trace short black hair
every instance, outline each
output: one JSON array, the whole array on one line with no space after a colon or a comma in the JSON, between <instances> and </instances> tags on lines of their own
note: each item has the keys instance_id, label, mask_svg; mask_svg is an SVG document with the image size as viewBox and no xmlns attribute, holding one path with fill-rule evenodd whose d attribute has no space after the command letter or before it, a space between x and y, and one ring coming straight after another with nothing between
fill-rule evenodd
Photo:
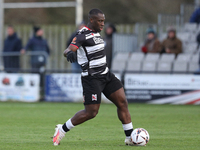
<instances>
[{"instance_id":1,"label":"short black hair","mask_svg":"<svg viewBox=\"0 0 200 150\"><path fill-rule=\"evenodd\" d=\"M99 9L93 9L89 11L88 17L90 18L91 16L95 16L99 14L100 13L101 14L105 14Z\"/></svg>"}]
</instances>

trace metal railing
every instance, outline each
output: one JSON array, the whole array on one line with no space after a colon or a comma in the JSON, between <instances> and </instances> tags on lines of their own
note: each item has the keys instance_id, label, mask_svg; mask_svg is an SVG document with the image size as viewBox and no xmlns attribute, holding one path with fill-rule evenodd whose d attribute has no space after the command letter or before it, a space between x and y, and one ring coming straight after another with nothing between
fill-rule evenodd
<instances>
[{"instance_id":1,"label":"metal railing","mask_svg":"<svg viewBox=\"0 0 200 150\"><path fill-rule=\"evenodd\" d=\"M194 4L181 4L180 9L181 21L181 25L185 24L183 23L189 22L191 16L197 6Z\"/></svg>"},{"instance_id":2,"label":"metal railing","mask_svg":"<svg viewBox=\"0 0 200 150\"><path fill-rule=\"evenodd\" d=\"M76 30L76 27L72 25L47 25L41 27L44 31L44 38L47 39L50 49L50 54L48 57L48 63L46 63L46 69L51 70L70 70L71 66L71 64L67 62L65 57L63 57L63 52L66 48L66 44L68 39L72 33ZM130 24L126 25L120 24L116 25L117 31L117 33L121 34L127 34L127 36L134 35L134 40L134 45L132 45L132 46L127 48L127 50L131 48L132 51L138 51L139 47L143 44L146 38L146 32L149 27L149 26L153 27L156 32L157 30L158 36L162 35L163 31L165 33L167 29L170 25L169 23L159 25L157 24L139 23L135 23L137 24ZM18 35L22 40L24 46L25 46L29 38L32 37L32 26L28 25L19 25L14 27ZM24 55L17 54L20 55L20 63L23 69L31 68L30 66L30 62L26 61L26 63L23 63L23 59L28 59L26 55L28 55L28 53ZM117 52L121 47L123 52L126 49L117 43L122 41L117 38L119 40L116 43L120 46L118 47L117 48ZM178 31L183 27L180 25L176 26L175 24L175 26ZM3 70L2 65L3 67L3 59L2 61L0 60L1 66L0 70ZM176 17L173 16L175 22L179 22L179 19L176 20ZM104 37L104 32L101 32L102 36ZM4 32L4 39L6 34Z\"/></svg>"},{"instance_id":3,"label":"metal railing","mask_svg":"<svg viewBox=\"0 0 200 150\"><path fill-rule=\"evenodd\" d=\"M31 52L29 51L24 54L22 54L19 52L4 52L0 53L0 69L1 73L2 71L11 73L18 72L27 72L40 73L44 72L46 68L45 67L47 63L48 65L48 57L49 57L47 53L42 51L35 52Z\"/></svg>"},{"instance_id":4,"label":"metal railing","mask_svg":"<svg viewBox=\"0 0 200 150\"><path fill-rule=\"evenodd\" d=\"M180 24L181 16L177 14L158 14L158 24L159 26L164 25L169 25L180 26Z\"/></svg>"},{"instance_id":5,"label":"metal railing","mask_svg":"<svg viewBox=\"0 0 200 150\"><path fill-rule=\"evenodd\" d=\"M114 57L115 53L120 52L132 52L137 51L138 43L137 39L138 41L137 35L133 34L114 34L113 39L113 48L112 53L113 51L113 55Z\"/></svg>"}]
</instances>

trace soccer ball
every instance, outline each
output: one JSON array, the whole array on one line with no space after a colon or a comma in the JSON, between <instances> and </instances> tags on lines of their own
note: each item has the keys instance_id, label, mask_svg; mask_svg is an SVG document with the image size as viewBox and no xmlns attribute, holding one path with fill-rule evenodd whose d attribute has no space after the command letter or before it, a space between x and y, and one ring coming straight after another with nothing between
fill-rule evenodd
<instances>
[{"instance_id":1,"label":"soccer ball","mask_svg":"<svg viewBox=\"0 0 200 150\"><path fill-rule=\"evenodd\" d=\"M141 128L136 128L136 130L135 128L131 134L131 139L134 145L139 146L145 146L148 142L150 138L149 134L145 129Z\"/></svg>"}]
</instances>

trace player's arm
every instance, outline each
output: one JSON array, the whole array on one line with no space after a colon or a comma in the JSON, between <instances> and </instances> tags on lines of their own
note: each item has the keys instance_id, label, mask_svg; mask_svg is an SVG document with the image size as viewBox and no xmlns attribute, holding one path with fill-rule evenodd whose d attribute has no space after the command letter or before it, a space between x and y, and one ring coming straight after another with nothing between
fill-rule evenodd
<instances>
[{"instance_id":1,"label":"player's arm","mask_svg":"<svg viewBox=\"0 0 200 150\"><path fill-rule=\"evenodd\" d=\"M66 56L67 60L67 61L72 62L70 63L75 62L76 62L76 54L75 53L77 50L79 48L73 45L69 45L69 47L65 50L63 54L65 58Z\"/></svg>"},{"instance_id":2,"label":"player's arm","mask_svg":"<svg viewBox=\"0 0 200 150\"><path fill-rule=\"evenodd\" d=\"M67 61L72 62L70 63L75 62L76 62L76 53L75 53L78 49L83 43L85 39L84 35L76 35L73 39L71 43L68 47L64 52L63 54L65 58L66 56L67 60Z\"/></svg>"}]
</instances>

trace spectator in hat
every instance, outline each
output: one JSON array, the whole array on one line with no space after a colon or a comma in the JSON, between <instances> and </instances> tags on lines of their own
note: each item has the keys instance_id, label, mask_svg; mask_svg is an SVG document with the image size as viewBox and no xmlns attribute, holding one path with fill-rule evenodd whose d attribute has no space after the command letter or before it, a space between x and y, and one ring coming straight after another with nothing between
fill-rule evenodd
<instances>
[{"instance_id":1,"label":"spectator in hat","mask_svg":"<svg viewBox=\"0 0 200 150\"><path fill-rule=\"evenodd\" d=\"M33 30L34 30L34 34L32 38L30 39L29 40L24 49L24 51L28 51L29 50L34 53L34 52L38 53L36 54L31 55L31 62L32 72L36 73L40 72L40 73L44 71L44 68L46 64L46 58L43 53L45 52L45 53L49 55L50 53L49 47L47 42L43 37L43 30L39 27L34 27Z\"/></svg>"},{"instance_id":2,"label":"spectator in hat","mask_svg":"<svg viewBox=\"0 0 200 150\"><path fill-rule=\"evenodd\" d=\"M147 28L147 37L145 41L143 48L142 46L142 51L145 53L160 53L161 49L161 44L157 37L155 32L153 28L149 28L148 30Z\"/></svg>"},{"instance_id":3,"label":"spectator in hat","mask_svg":"<svg viewBox=\"0 0 200 150\"><path fill-rule=\"evenodd\" d=\"M115 25L110 23L108 23L107 25L106 23L105 30L105 38L104 36L105 47L106 57L107 61L106 59L108 67L109 68L111 68L112 58L112 46L113 48L112 43L113 34L117 31Z\"/></svg>"},{"instance_id":4,"label":"spectator in hat","mask_svg":"<svg viewBox=\"0 0 200 150\"><path fill-rule=\"evenodd\" d=\"M173 53L177 55L180 53L182 53L182 44L181 40L176 37L176 30L174 28L170 28L168 31L168 33L167 37L162 43L162 52L165 53Z\"/></svg>"},{"instance_id":5,"label":"spectator in hat","mask_svg":"<svg viewBox=\"0 0 200 150\"><path fill-rule=\"evenodd\" d=\"M22 48L22 43L20 38L18 38L17 34L14 29L13 26L8 26L7 29L7 35L8 35L4 42L3 52L5 52L4 55L8 54L9 53L13 55L14 56L4 56L3 58L4 66L4 70L7 72L18 72L20 68L20 62L19 55L17 54L15 53L19 53L20 55L20 52Z\"/></svg>"},{"instance_id":6,"label":"spectator in hat","mask_svg":"<svg viewBox=\"0 0 200 150\"><path fill-rule=\"evenodd\" d=\"M199 24L200 22L200 7L196 9L192 14L190 18L190 23L195 23Z\"/></svg>"}]
</instances>

